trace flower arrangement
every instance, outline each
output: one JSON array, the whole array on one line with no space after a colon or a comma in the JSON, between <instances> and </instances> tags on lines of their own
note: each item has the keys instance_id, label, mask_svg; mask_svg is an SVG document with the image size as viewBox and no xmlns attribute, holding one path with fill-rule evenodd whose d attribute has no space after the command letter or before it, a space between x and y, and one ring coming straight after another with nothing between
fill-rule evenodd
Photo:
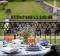
<instances>
[{"instance_id":1,"label":"flower arrangement","mask_svg":"<svg viewBox=\"0 0 60 56\"><path fill-rule=\"evenodd\" d=\"M28 36L29 38L32 34L34 37L34 30L32 29L24 29L21 33L20 35L24 37L24 42L27 43L28 43L27 38L28 40Z\"/></svg>"}]
</instances>

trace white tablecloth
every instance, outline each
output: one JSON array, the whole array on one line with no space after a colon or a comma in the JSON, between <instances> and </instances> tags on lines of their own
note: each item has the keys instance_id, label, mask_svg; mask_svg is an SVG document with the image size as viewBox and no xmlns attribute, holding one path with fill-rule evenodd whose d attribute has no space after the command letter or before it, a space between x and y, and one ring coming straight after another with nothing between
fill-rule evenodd
<instances>
[{"instance_id":1,"label":"white tablecloth","mask_svg":"<svg viewBox=\"0 0 60 56\"><path fill-rule=\"evenodd\" d=\"M45 48L40 51L26 51L24 46L23 48L21 47L20 46L19 52L14 54L7 54L1 51L1 47L0 50L0 56L41 56L46 53L51 49L49 48Z\"/></svg>"}]
</instances>

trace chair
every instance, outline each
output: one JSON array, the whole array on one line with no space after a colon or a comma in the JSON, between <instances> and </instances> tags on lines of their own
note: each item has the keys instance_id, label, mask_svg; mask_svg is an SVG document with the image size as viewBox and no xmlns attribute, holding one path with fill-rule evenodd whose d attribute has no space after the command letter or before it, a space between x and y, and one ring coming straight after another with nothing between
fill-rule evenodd
<instances>
[{"instance_id":1,"label":"chair","mask_svg":"<svg viewBox=\"0 0 60 56\"><path fill-rule=\"evenodd\" d=\"M54 44L56 45L52 45L50 51L43 55L44 56L60 56L60 44Z\"/></svg>"}]
</instances>

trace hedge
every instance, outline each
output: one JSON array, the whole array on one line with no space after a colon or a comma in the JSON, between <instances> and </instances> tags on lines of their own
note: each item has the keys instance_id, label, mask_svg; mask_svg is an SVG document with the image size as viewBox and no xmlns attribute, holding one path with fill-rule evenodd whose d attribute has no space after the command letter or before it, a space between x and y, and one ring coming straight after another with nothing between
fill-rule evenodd
<instances>
[{"instance_id":1,"label":"hedge","mask_svg":"<svg viewBox=\"0 0 60 56\"><path fill-rule=\"evenodd\" d=\"M52 19L52 15L47 15L49 16L44 15L40 16L33 16L31 15L32 16L27 15L29 16L25 15L27 16L21 15L23 16L17 15L12 15L11 18L13 20L25 19Z\"/></svg>"}]
</instances>

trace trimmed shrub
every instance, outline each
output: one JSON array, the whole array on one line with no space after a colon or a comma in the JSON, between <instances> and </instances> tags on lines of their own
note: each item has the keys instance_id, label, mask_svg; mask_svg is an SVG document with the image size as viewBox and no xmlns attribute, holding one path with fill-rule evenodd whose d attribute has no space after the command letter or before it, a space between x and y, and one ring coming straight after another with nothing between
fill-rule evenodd
<instances>
[{"instance_id":1,"label":"trimmed shrub","mask_svg":"<svg viewBox=\"0 0 60 56\"><path fill-rule=\"evenodd\" d=\"M50 15L49 14L48 19L52 19L52 15Z\"/></svg>"},{"instance_id":2,"label":"trimmed shrub","mask_svg":"<svg viewBox=\"0 0 60 56\"><path fill-rule=\"evenodd\" d=\"M1 10L5 10L5 9L7 5L8 4L3 3L1 5L0 3L0 8Z\"/></svg>"},{"instance_id":3,"label":"trimmed shrub","mask_svg":"<svg viewBox=\"0 0 60 56\"><path fill-rule=\"evenodd\" d=\"M20 15L21 16L17 15L13 15L12 14L11 19L19 20L20 19L38 19L36 20L41 19L52 19L52 15L48 15L47 17L47 15L35 16L30 15L32 16L26 15L27 16L23 15L22 16Z\"/></svg>"},{"instance_id":4,"label":"trimmed shrub","mask_svg":"<svg viewBox=\"0 0 60 56\"><path fill-rule=\"evenodd\" d=\"M48 18L44 15L43 14L43 19L47 19Z\"/></svg>"}]
</instances>

